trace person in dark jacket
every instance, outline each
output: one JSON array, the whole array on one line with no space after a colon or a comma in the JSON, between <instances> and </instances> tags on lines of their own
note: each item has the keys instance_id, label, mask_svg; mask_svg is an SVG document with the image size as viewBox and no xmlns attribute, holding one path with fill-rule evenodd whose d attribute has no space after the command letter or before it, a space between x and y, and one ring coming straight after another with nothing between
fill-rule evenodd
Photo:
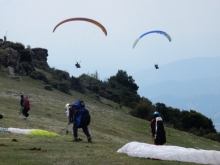
<instances>
[{"instance_id":1,"label":"person in dark jacket","mask_svg":"<svg viewBox=\"0 0 220 165\"><path fill-rule=\"evenodd\" d=\"M21 100L20 98L21 111L20 110L19 115L21 112L24 117L23 119L26 120L27 120L27 119L29 115L28 113L29 109L26 108L25 105L24 95L22 94L20 94Z\"/></svg>"},{"instance_id":2,"label":"person in dark jacket","mask_svg":"<svg viewBox=\"0 0 220 165\"><path fill-rule=\"evenodd\" d=\"M73 131L74 141L78 142L83 140L80 138L78 138L78 128L82 128L82 129L84 133L87 137L88 142L92 142L92 140L91 136L89 132L88 126L90 123L90 116L89 112L85 107L85 105L83 101L76 100L72 105L69 105L67 110L68 124L74 123L73 124Z\"/></svg>"},{"instance_id":3,"label":"person in dark jacket","mask_svg":"<svg viewBox=\"0 0 220 165\"><path fill-rule=\"evenodd\" d=\"M162 145L166 143L166 133L164 127L163 119L160 117L158 112L156 110L154 113L154 117L151 121L151 124L150 124L152 135L154 142L155 145Z\"/></svg>"}]
</instances>

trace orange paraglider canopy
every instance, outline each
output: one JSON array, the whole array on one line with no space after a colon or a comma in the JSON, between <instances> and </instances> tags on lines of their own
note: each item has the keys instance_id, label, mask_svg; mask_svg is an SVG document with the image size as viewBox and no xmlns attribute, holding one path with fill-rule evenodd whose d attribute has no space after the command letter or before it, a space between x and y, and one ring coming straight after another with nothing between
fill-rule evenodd
<instances>
[{"instance_id":1,"label":"orange paraglider canopy","mask_svg":"<svg viewBox=\"0 0 220 165\"><path fill-rule=\"evenodd\" d=\"M98 22L94 20L87 18L82 18L78 17L76 18L71 18L64 20L59 23L54 27L53 32L55 31L57 27L64 23L71 21L86 21L94 24L100 28L101 28L101 29L107 37L107 32L104 26Z\"/></svg>"}]
</instances>

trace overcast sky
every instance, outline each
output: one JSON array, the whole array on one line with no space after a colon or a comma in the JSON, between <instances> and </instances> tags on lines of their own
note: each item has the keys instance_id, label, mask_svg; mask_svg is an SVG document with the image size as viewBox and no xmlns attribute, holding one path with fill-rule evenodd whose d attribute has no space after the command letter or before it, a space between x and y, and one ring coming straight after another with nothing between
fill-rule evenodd
<instances>
[{"instance_id":1,"label":"overcast sky","mask_svg":"<svg viewBox=\"0 0 220 165\"><path fill-rule=\"evenodd\" d=\"M133 75L142 70L154 67L153 65L157 63L161 66L177 60L195 57L201 57L208 56L212 57L220 55L220 0L0 0L0 38L3 38L6 34L9 41L20 42L26 46L29 45L33 48L37 47L46 48L48 51L48 62L51 67L67 71L72 75L76 77L84 73L93 73L98 72L99 78L103 80L111 76L116 74L119 69L127 71L128 75ZM81 21L68 23L59 26L53 34L53 28L62 20L75 17L81 17L90 18L99 22L106 28L108 35L104 35L100 28L90 23ZM161 30L167 32L171 37L173 42L169 42L163 35L153 34L146 36L140 40L134 49L132 47L135 40L142 34L152 30ZM76 69L75 66L76 61L81 61L81 69Z\"/></svg>"}]
</instances>

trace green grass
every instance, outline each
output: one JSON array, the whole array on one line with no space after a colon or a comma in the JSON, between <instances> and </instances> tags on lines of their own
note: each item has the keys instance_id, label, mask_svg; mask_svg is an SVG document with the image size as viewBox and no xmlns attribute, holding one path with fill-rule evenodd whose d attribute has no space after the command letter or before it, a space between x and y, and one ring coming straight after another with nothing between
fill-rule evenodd
<instances>
[{"instance_id":1,"label":"green grass","mask_svg":"<svg viewBox=\"0 0 220 165\"><path fill-rule=\"evenodd\" d=\"M145 159L130 157L125 154L120 154L116 151L130 141L134 141L143 142L152 144L150 129L150 122L136 118L128 114L130 108L124 107L120 110L117 104L102 98L100 103L93 95L84 95L71 90L71 95L64 94L56 90L48 91L43 88L45 84L41 81L36 81L27 77L22 77L22 81L18 81L13 79L8 78L5 74L0 74L0 113L4 115L4 118L0 120L0 127L5 127L45 129L59 134L59 137L31 137L24 135L5 133L0 133L0 164L3 165L55 165L104 165L108 164L115 165L144 165L148 164L157 165L194 164L180 162ZM72 103L77 99L81 99L85 101L86 106L90 112L92 117L89 129L93 139L93 143L87 143L86 138L81 129L79 131L79 137L85 140L83 142L71 142L72 138L71 126L69 126L69 135L61 130L67 126L67 121L64 107L66 103ZM167 141L166 145L173 145L198 149L215 150L220 150L220 146L218 142L212 141L170 128L166 128L167 136ZM31 103L30 117L27 121L22 120L22 116L18 114L20 108L19 101L21 92L29 96ZM112 107L105 104L111 104ZM15 138L17 142L12 141ZM35 148L40 150L31 150Z\"/></svg>"}]
</instances>

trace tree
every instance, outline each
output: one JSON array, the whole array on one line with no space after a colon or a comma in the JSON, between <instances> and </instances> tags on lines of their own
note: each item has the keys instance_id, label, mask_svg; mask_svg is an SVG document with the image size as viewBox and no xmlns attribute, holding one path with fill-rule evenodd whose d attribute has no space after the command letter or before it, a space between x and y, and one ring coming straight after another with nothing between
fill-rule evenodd
<instances>
[{"instance_id":1,"label":"tree","mask_svg":"<svg viewBox=\"0 0 220 165\"><path fill-rule=\"evenodd\" d=\"M70 86L71 88L80 92L83 92L83 89L80 83L80 79L79 78L75 78L73 75L70 80Z\"/></svg>"},{"instance_id":2,"label":"tree","mask_svg":"<svg viewBox=\"0 0 220 165\"><path fill-rule=\"evenodd\" d=\"M133 79L132 76L128 76L126 71L120 70L119 69L117 73L115 76L111 76L108 80L110 88L115 89L112 91L117 91L117 95L119 100L120 100L120 103L129 107L134 108L139 101L140 101L140 97L137 93L138 88L139 88Z\"/></svg>"},{"instance_id":3,"label":"tree","mask_svg":"<svg viewBox=\"0 0 220 165\"><path fill-rule=\"evenodd\" d=\"M97 70L95 73L88 75L96 79L97 80L99 80L99 76Z\"/></svg>"},{"instance_id":4,"label":"tree","mask_svg":"<svg viewBox=\"0 0 220 165\"><path fill-rule=\"evenodd\" d=\"M147 99L143 99L142 97L142 101L136 105L135 109L131 110L130 113L132 115L136 117L138 117L144 119L151 120L153 112L155 111L155 108L151 101Z\"/></svg>"},{"instance_id":5,"label":"tree","mask_svg":"<svg viewBox=\"0 0 220 165\"><path fill-rule=\"evenodd\" d=\"M110 82L111 80L111 79L116 80L118 84L125 86L134 91L137 92L138 88L139 88L135 82L135 80L131 77L133 76L128 76L127 72L122 70L118 70L118 74L117 72L116 76L110 77Z\"/></svg>"}]
</instances>

